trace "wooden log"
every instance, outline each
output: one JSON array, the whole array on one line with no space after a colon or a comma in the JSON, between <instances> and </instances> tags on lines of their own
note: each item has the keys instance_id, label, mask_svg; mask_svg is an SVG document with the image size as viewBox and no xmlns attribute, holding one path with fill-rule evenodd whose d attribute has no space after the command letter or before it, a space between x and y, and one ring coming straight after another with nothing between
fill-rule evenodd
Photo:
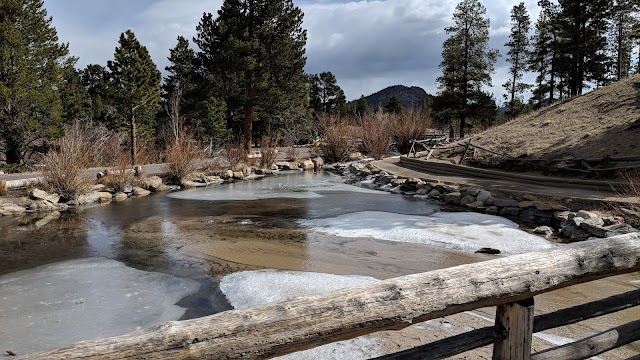
<instances>
[{"instance_id":1,"label":"wooden log","mask_svg":"<svg viewBox=\"0 0 640 360\"><path fill-rule=\"evenodd\" d=\"M593 167L589 164L577 153L573 151L570 151L569 153L574 159L574 160L578 162L588 170L591 171L593 170Z\"/></svg>"},{"instance_id":2,"label":"wooden log","mask_svg":"<svg viewBox=\"0 0 640 360\"><path fill-rule=\"evenodd\" d=\"M586 359L617 348L638 340L640 340L640 319L593 336L565 345L546 350L531 356L531 360L563 360Z\"/></svg>"},{"instance_id":3,"label":"wooden log","mask_svg":"<svg viewBox=\"0 0 640 360\"><path fill-rule=\"evenodd\" d=\"M0 195L6 195L8 191L7 182L6 180L0 180Z\"/></svg>"},{"instance_id":4,"label":"wooden log","mask_svg":"<svg viewBox=\"0 0 640 360\"><path fill-rule=\"evenodd\" d=\"M25 187L42 182L44 179L41 177L37 177L33 178L16 180L10 180L6 181L6 185L8 189L24 188Z\"/></svg>"},{"instance_id":5,"label":"wooden log","mask_svg":"<svg viewBox=\"0 0 640 360\"><path fill-rule=\"evenodd\" d=\"M466 145L463 153L462 154L461 158L459 162L459 164L462 164L469 150L469 148L471 144L471 140L468 140L466 143Z\"/></svg>"},{"instance_id":6,"label":"wooden log","mask_svg":"<svg viewBox=\"0 0 640 360\"><path fill-rule=\"evenodd\" d=\"M506 338L507 334L505 328L492 326L478 329L440 340L418 347L413 348L400 352L376 358L372 360L427 360L444 359L475 349L492 344L496 341Z\"/></svg>"},{"instance_id":7,"label":"wooden log","mask_svg":"<svg viewBox=\"0 0 640 360\"><path fill-rule=\"evenodd\" d=\"M640 234L630 234L621 237L602 239L567 245L550 250L530 253L382 281L362 287L341 290L333 293L297 299L251 309L231 311L197 319L168 323L117 337L83 342L64 348L26 356L22 359L66 359L70 358L101 359L143 358L148 359L259 359L281 355L363 335L382 330L402 329L415 323L479 308L523 300L548 291L606 277L640 270Z\"/></svg>"},{"instance_id":8,"label":"wooden log","mask_svg":"<svg viewBox=\"0 0 640 360\"><path fill-rule=\"evenodd\" d=\"M499 340L494 344L493 355L493 360L529 360L531 356L531 349L534 319L534 299L530 298L521 301L504 304L497 307L496 318L496 326L500 325L507 331L507 338Z\"/></svg>"}]
</instances>

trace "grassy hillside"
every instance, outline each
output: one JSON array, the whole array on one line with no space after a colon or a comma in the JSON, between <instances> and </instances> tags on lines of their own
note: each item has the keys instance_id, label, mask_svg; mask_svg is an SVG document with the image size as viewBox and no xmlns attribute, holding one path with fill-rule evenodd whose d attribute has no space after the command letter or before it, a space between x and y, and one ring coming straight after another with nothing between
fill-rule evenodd
<instances>
[{"instance_id":1,"label":"grassy hillside","mask_svg":"<svg viewBox=\"0 0 640 360\"><path fill-rule=\"evenodd\" d=\"M491 149L517 156L552 158L566 157L571 150L585 157L594 157L640 155L640 76L636 75L583 95L520 117L503 125L492 128L474 137L473 143Z\"/></svg>"}]
</instances>

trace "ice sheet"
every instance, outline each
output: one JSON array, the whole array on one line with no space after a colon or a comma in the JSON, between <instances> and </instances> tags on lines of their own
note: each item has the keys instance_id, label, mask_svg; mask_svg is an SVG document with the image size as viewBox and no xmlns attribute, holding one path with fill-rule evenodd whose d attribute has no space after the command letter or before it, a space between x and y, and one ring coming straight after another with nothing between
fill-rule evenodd
<instances>
[{"instance_id":1,"label":"ice sheet","mask_svg":"<svg viewBox=\"0 0 640 360\"><path fill-rule=\"evenodd\" d=\"M170 320L177 320L184 314L185 309L175 305L182 298L197 291L200 286L197 282L165 274L141 271L129 267L117 261L103 258L89 258L58 263L0 276L0 343L2 351L10 350L20 355L50 349L79 341L112 336L147 327Z\"/></svg>"},{"instance_id":2,"label":"ice sheet","mask_svg":"<svg viewBox=\"0 0 640 360\"><path fill-rule=\"evenodd\" d=\"M369 284L378 281L374 278L359 276L343 276L328 274L270 270L259 270L234 273L223 278L219 286L235 309L242 309L289 300L296 297L317 295L341 289ZM360 337L352 340L338 342L308 350L279 357L280 360L356 360L380 356L381 343L374 335Z\"/></svg>"},{"instance_id":3,"label":"ice sheet","mask_svg":"<svg viewBox=\"0 0 640 360\"><path fill-rule=\"evenodd\" d=\"M389 195L383 192L345 184L343 179L339 177L325 174L305 173L306 174L284 175L268 177L258 181L244 181L212 187L172 193L167 196L177 199L215 201L236 201L278 198L288 198L311 199L323 197L322 192L354 192L372 194L380 196Z\"/></svg>"},{"instance_id":4,"label":"ice sheet","mask_svg":"<svg viewBox=\"0 0 640 360\"><path fill-rule=\"evenodd\" d=\"M438 213L428 216L405 215L386 212L369 211L348 214L324 219L298 220L300 224L316 231L344 237L368 237L391 241L429 244L471 252L486 247L498 249L504 254L516 254L550 248L556 246L543 238L529 234L519 229L517 224L507 219L496 216L473 213Z\"/></svg>"}]
</instances>

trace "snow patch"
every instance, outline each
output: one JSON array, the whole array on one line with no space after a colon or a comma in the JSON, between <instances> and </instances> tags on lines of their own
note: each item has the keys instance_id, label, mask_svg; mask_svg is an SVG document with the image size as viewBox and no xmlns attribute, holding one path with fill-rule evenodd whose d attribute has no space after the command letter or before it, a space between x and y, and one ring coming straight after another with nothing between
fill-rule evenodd
<instances>
[{"instance_id":1,"label":"snow patch","mask_svg":"<svg viewBox=\"0 0 640 360\"><path fill-rule=\"evenodd\" d=\"M244 309L289 300L297 297L318 295L345 288L355 287L369 284L379 281L375 278L360 276L342 276L329 274L271 270L261 270L234 273L226 276L220 281L220 288L235 309ZM282 360L356 360L374 357L382 355L380 342L375 335L369 335L350 340L338 342L276 358Z\"/></svg>"},{"instance_id":2,"label":"snow patch","mask_svg":"<svg viewBox=\"0 0 640 360\"><path fill-rule=\"evenodd\" d=\"M420 243L446 247L470 252L474 252L481 248L488 247L501 250L503 254L516 254L551 248L557 246L542 238L529 234L519 229L517 224L510 220L496 216L473 213L438 213L428 216L406 215L384 212L369 211L343 215L331 218L321 219L299 220L300 224L316 231L344 237L368 237L384 240L401 242Z\"/></svg>"}]
</instances>

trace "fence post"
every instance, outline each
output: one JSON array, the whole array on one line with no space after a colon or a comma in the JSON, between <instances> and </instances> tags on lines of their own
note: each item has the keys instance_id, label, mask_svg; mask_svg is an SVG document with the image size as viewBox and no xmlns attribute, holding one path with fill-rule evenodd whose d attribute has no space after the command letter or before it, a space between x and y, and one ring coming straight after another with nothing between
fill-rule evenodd
<instances>
[{"instance_id":1,"label":"fence post","mask_svg":"<svg viewBox=\"0 0 640 360\"><path fill-rule=\"evenodd\" d=\"M496 318L496 326L501 326L507 331L507 336L504 340L498 341L494 344L493 357L494 360L529 360L531 357L531 347L534 319L534 299L530 298L525 300L505 304L497 307Z\"/></svg>"}]
</instances>

